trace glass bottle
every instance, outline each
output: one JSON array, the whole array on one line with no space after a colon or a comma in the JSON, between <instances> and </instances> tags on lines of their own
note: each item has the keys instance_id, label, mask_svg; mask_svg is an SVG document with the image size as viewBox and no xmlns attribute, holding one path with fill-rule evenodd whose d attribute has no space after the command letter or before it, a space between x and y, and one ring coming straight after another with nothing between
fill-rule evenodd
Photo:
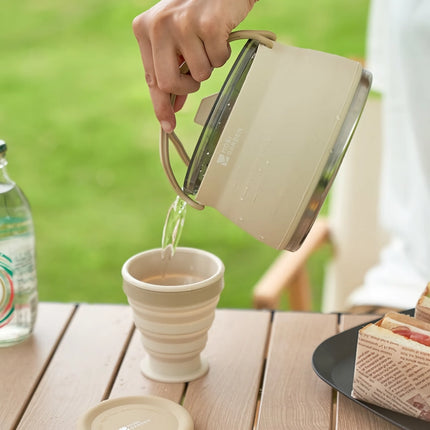
<instances>
[{"instance_id":1,"label":"glass bottle","mask_svg":"<svg viewBox=\"0 0 430 430\"><path fill-rule=\"evenodd\" d=\"M35 258L35 241L32 217L28 201L18 186L9 178L6 168L7 163L6 156L7 145L4 141L0 139L0 346L12 345L25 339L32 333L36 319L38 300Z\"/></svg>"}]
</instances>

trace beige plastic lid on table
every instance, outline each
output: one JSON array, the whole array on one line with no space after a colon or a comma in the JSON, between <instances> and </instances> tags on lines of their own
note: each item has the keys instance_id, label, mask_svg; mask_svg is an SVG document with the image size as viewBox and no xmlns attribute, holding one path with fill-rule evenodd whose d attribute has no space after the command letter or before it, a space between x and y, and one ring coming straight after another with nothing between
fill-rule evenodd
<instances>
[{"instance_id":1,"label":"beige plastic lid on table","mask_svg":"<svg viewBox=\"0 0 430 430\"><path fill-rule=\"evenodd\" d=\"M192 419L187 410L180 405L170 400L155 396L132 396L107 400L102 402L82 416L78 422L77 430L194 430L194 425Z\"/></svg>"}]
</instances>

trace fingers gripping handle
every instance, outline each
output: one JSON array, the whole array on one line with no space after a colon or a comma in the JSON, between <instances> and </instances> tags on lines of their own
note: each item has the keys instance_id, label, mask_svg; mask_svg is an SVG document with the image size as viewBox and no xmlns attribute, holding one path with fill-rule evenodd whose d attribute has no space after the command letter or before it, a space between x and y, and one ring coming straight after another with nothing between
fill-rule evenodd
<instances>
[{"instance_id":1,"label":"fingers gripping handle","mask_svg":"<svg viewBox=\"0 0 430 430\"><path fill-rule=\"evenodd\" d=\"M181 158L188 167L190 160L181 142L174 132L167 134L161 127L160 136L160 156L162 165L168 179L178 196L191 206L196 209L200 210L204 209L204 205L190 198L182 189L178 183L171 167L169 151L169 139L173 143ZM269 48L272 48L275 40L276 40L276 35L269 31L240 30L230 33L228 40L228 42L244 39L251 39L255 40ZM181 68L182 73L186 73L188 69L185 63ZM173 104L175 95L171 96Z\"/></svg>"},{"instance_id":2,"label":"fingers gripping handle","mask_svg":"<svg viewBox=\"0 0 430 430\"><path fill-rule=\"evenodd\" d=\"M253 30L240 30L230 33L228 40L228 42L244 39L251 39L255 40L269 48L272 48L276 37L275 33L269 31L261 30L257 31Z\"/></svg>"}]
</instances>

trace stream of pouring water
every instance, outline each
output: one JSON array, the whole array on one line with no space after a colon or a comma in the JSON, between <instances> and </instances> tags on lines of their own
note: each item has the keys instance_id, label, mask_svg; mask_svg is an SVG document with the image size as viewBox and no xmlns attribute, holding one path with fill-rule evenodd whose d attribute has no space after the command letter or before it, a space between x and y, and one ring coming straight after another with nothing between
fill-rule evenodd
<instances>
[{"instance_id":1,"label":"stream of pouring water","mask_svg":"<svg viewBox=\"0 0 430 430\"><path fill-rule=\"evenodd\" d=\"M173 257L181 235L185 219L187 204L178 195L170 207L167 214L162 235L162 251L161 256L165 263L164 275L166 273L169 260Z\"/></svg>"}]
</instances>

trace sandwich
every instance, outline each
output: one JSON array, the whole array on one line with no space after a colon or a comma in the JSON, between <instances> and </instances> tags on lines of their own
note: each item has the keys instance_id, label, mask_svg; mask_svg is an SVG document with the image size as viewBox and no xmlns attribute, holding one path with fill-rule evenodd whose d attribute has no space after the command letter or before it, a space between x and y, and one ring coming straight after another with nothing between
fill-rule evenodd
<instances>
[{"instance_id":1,"label":"sandwich","mask_svg":"<svg viewBox=\"0 0 430 430\"><path fill-rule=\"evenodd\" d=\"M416 305L415 312L415 318L428 322L430 322L430 282L426 287L423 293L420 297Z\"/></svg>"},{"instance_id":2,"label":"sandwich","mask_svg":"<svg viewBox=\"0 0 430 430\"><path fill-rule=\"evenodd\" d=\"M353 384L352 397L392 410L424 420L430 421L430 324L407 315L390 312L377 322L367 325L359 330Z\"/></svg>"}]
</instances>

